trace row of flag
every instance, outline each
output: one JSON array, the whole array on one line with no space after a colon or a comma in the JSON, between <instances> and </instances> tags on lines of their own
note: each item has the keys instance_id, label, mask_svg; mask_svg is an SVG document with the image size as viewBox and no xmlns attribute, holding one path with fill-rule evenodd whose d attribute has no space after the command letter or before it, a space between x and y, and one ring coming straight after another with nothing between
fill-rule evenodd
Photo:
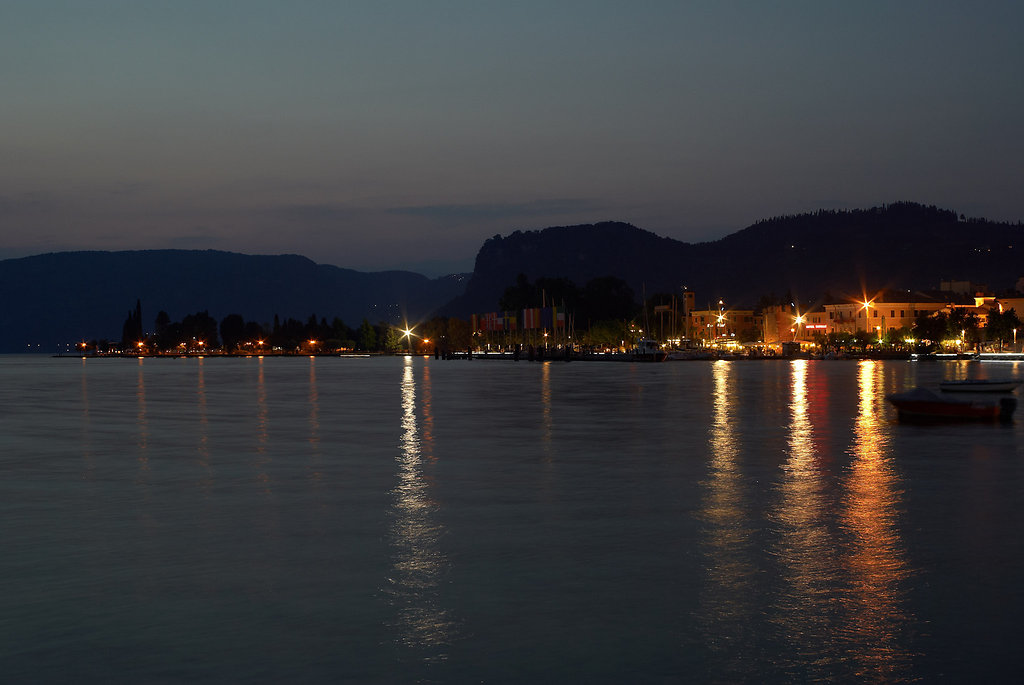
<instances>
[{"instance_id":1,"label":"row of flag","mask_svg":"<svg viewBox=\"0 0 1024 685\"><path fill-rule=\"evenodd\" d=\"M529 308L518 311L493 312L479 315L473 314L471 324L474 331L515 331L519 329L526 330L564 328L566 320L565 312L556 307L547 307L543 308Z\"/></svg>"}]
</instances>

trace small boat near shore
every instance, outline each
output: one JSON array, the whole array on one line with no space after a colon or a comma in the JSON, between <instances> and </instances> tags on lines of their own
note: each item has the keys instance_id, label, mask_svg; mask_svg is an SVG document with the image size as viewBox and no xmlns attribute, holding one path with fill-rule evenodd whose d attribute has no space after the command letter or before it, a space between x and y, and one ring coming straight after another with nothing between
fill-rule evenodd
<instances>
[{"instance_id":1,"label":"small boat near shore","mask_svg":"<svg viewBox=\"0 0 1024 685\"><path fill-rule=\"evenodd\" d=\"M643 338L637 342L637 346L631 352L633 361L650 362L661 362L666 360L667 356L665 351L661 349L661 345L655 340Z\"/></svg>"},{"instance_id":2,"label":"small boat near shore","mask_svg":"<svg viewBox=\"0 0 1024 685\"><path fill-rule=\"evenodd\" d=\"M983 392L987 393L996 392L1013 392L1023 381L1012 379L968 379L966 380L952 380L940 382L939 387L944 392Z\"/></svg>"},{"instance_id":3,"label":"small boat near shore","mask_svg":"<svg viewBox=\"0 0 1024 685\"><path fill-rule=\"evenodd\" d=\"M912 390L888 395L886 399L897 408L899 420L904 421L931 422L958 421L1010 421L1018 403L1015 397L1005 397L997 399L955 399L945 396L923 387L918 387Z\"/></svg>"}]
</instances>

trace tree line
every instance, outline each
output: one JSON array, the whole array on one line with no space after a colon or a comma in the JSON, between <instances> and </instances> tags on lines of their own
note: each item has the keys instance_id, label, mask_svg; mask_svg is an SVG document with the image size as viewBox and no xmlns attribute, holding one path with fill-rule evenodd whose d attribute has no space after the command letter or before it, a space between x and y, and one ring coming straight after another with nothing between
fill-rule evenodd
<instances>
[{"instance_id":1,"label":"tree line","mask_svg":"<svg viewBox=\"0 0 1024 685\"><path fill-rule=\"evenodd\" d=\"M184 352L191 353L214 350L232 353L255 351L307 352L329 352L349 350L372 352L393 352L407 347L411 343L399 328L383 322L372 324L366 318L354 329L337 316L330 321L312 314L305 320L275 316L271 324L246 319L238 313L228 314L218 321L205 310L190 314L174 322L166 311L159 311L149 332L144 325L141 301L137 301L134 309L129 311L122 327L120 348L125 351L163 352ZM458 343L469 340L468 323L461 329L456 320L438 317L421 326L456 339ZM101 350L113 347L108 341L94 340L80 345L85 349Z\"/></svg>"}]
</instances>

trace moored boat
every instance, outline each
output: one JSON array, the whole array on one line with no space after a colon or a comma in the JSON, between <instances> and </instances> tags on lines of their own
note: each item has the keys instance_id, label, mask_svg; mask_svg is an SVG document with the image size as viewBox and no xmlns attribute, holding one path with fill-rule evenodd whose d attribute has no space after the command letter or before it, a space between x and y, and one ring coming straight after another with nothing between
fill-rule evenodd
<instances>
[{"instance_id":1,"label":"moored boat","mask_svg":"<svg viewBox=\"0 0 1024 685\"><path fill-rule=\"evenodd\" d=\"M910 391L888 395L886 399L897 408L899 420L914 421L1009 421L1017 405L1016 398L1008 397L987 400L981 399L964 400L951 398L934 392L926 388L918 387Z\"/></svg>"},{"instance_id":2,"label":"moored boat","mask_svg":"<svg viewBox=\"0 0 1024 685\"><path fill-rule=\"evenodd\" d=\"M637 342L637 347L632 350L632 359L635 361L655 361L660 362L666 360L667 356L666 352L661 349L661 345L656 341L651 339L643 338Z\"/></svg>"},{"instance_id":3,"label":"moored boat","mask_svg":"<svg viewBox=\"0 0 1024 685\"><path fill-rule=\"evenodd\" d=\"M1011 392L1021 385L1022 381L1013 379L969 379L965 380L956 380L942 381L939 385L941 390L945 392Z\"/></svg>"}]
</instances>

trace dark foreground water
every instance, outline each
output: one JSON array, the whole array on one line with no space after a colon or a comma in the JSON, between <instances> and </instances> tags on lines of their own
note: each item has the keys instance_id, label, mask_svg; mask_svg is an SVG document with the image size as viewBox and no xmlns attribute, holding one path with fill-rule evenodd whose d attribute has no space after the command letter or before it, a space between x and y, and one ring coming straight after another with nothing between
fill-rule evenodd
<instances>
[{"instance_id":1,"label":"dark foreground water","mask_svg":"<svg viewBox=\"0 0 1024 685\"><path fill-rule=\"evenodd\" d=\"M1024 571L1024 420L1011 425L908 426L897 424L884 393L947 377L1023 375L1014 364L874 362L681 362L662 365L320 358L87 360L13 356L0 358L0 675L3 682L607 682L994 681L1017 677Z\"/></svg>"}]
</instances>

